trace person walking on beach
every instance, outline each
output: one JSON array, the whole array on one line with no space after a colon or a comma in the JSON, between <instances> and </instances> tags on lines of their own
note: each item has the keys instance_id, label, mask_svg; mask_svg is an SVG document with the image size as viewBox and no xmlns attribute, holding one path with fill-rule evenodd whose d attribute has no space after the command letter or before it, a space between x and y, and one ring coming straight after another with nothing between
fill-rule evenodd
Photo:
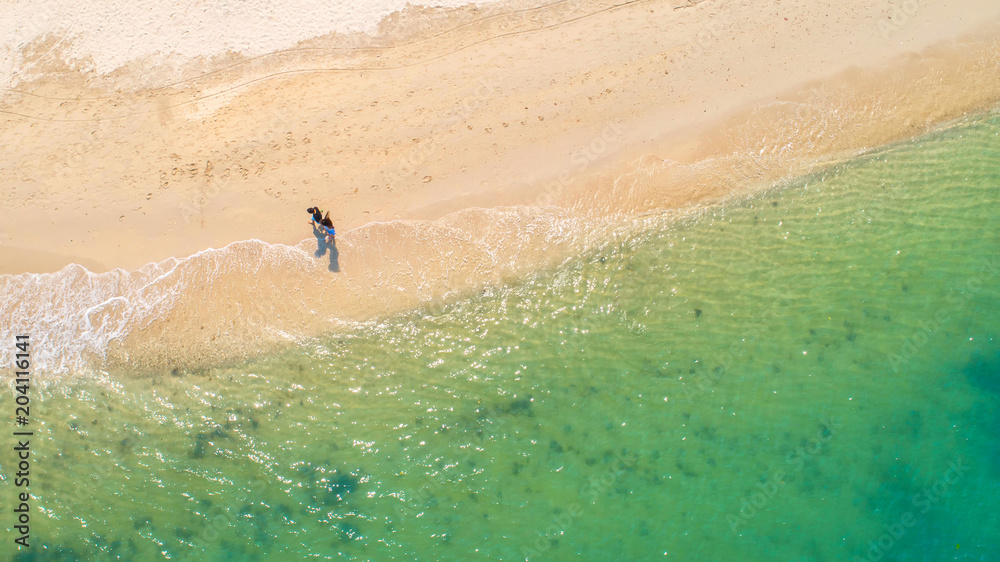
<instances>
[{"instance_id":1,"label":"person walking on beach","mask_svg":"<svg viewBox=\"0 0 1000 562\"><path fill-rule=\"evenodd\" d=\"M335 238L335 230L332 222L329 217L329 211L327 211L325 217L319 207L311 207L306 210L313 215L309 223L318 226L324 230L326 234L326 241L331 243Z\"/></svg>"},{"instance_id":2,"label":"person walking on beach","mask_svg":"<svg viewBox=\"0 0 1000 562\"><path fill-rule=\"evenodd\" d=\"M314 217L309 222L309 224L323 224L323 211L319 211L319 207L310 207L305 211ZM330 216L329 210L326 215Z\"/></svg>"},{"instance_id":3,"label":"person walking on beach","mask_svg":"<svg viewBox=\"0 0 1000 562\"><path fill-rule=\"evenodd\" d=\"M326 242L329 243L335 241L335 230L332 223L328 225L324 224L323 227L326 232Z\"/></svg>"}]
</instances>

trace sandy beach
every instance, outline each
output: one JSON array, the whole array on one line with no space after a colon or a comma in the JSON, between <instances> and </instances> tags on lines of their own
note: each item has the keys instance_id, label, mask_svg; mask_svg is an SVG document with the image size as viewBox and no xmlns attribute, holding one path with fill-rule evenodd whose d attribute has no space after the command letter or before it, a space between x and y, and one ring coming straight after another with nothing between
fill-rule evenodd
<instances>
[{"instance_id":1,"label":"sandy beach","mask_svg":"<svg viewBox=\"0 0 1000 562\"><path fill-rule=\"evenodd\" d=\"M593 203L587 211L631 212L643 208L670 208L724 196L737 188L731 169L720 169L682 189L678 178L636 203L607 198L608 181L584 178L633 170L641 156L687 163L752 154L773 156L754 170L765 182L800 171L818 161L916 135L941 122L990 106L1000 94L996 55L997 2L795 3L770 0L735 2L575 2L530 9L502 6L441 11L430 18L404 13L382 23L383 34L368 41L379 48L342 50L357 37L319 37L296 51L202 63L203 68L158 86L138 63L106 76L76 72L43 44L29 46L43 75L5 92L0 104L4 224L0 248L4 273L54 271L72 262L96 271L140 266L249 238L292 245L309 236L305 208L315 203L328 209L341 234L376 221L436 219L463 208L549 203L571 208L584 199ZM811 145L767 134L779 123L817 128ZM835 117L808 114L811 95L840 99L844 113ZM584 197L570 186L589 185Z\"/></svg>"}]
</instances>

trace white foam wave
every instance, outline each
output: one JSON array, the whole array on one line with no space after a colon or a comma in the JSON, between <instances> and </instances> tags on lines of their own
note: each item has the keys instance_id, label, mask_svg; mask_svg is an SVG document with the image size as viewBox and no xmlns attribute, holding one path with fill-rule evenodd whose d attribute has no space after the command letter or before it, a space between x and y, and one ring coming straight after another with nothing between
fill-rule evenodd
<instances>
[{"instance_id":1,"label":"white foam wave","mask_svg":"<svg viewBox=\"0 0 1000 562\"><path fill-rule=\"evenodd\" d=\"M80 370L90 363L103 361L111 344L125 340L128 335L167 317L190 288L212 286L212 279L235 267L245 276L260 266L239 267L240 254L256 246L256 257L273 261L280 256L308 259L302 249L251 240L233 243L225 248L206 250L183 259L170 258L158 263L151 263L134 272L118 269L104 273L94 273L77 264L70 265L55 273L8 275L0 276L0 318L4 319L0 332L1 341L13 341L15 336L27 334L31 337L32 362L36 369L53 375ZM0 365L11 365L14 359L14 349L0 346Z\"/></svg>"},{"instance_id":2,"label":"white foam wave","mask_svg":"<svg viewBox=\"0 0 1000 562\"><path fill-rule=\"evenodd\" d=\"M502 283L578 252L586 240L601 238L601 234L560 209L520 208L468 209L436 221L396 221L370 224L339 236L335 248L309 238L294 247L251 239L146 266L137 271L90 272L76 264L55 273L0 276L0 341L12 341L17 334L31 335L34 368L51 376L119 365L134 369L187 368L251 355L273 348L273 344L321 333L343 323L410 308L485 285ZM0 365L12 364L14 349L0 346Z\"/></svg>"}]
</instances>

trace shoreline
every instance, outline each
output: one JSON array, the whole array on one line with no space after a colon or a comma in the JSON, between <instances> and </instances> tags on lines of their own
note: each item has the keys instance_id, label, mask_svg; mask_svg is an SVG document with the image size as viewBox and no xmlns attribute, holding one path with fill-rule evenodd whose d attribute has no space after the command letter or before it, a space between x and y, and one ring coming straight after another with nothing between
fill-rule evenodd
<instances>
[{"instance_id":1,"label":"shoreline","mask_svg":"<svg viewBox=\"0 0 1000 562\"><path fill-rule=\"evenodd\" d=\"M134 372L207 365L251 356L354 322L443 302L544 270L606 243L651 213L682 213L773 186L874 149L927 134L942 124L1000 106L1000 4L990 24L937 26L932 19L953 2L935 2L898 31L916 37L900 46L885 45L875 18L858 16L881 47L866 53L869 65L854 65L859 55L840 57L837 69L814 66L816 57L835 57L838 43L804 54L793 73L782 69L796 49L796 37L762 34L761 22L775 19L759 0L748 0L724 15L709 1L671 12L668 19L639 19L638 4L597 12L598 2L559 5L563 11L516 21L492 18L486 30L467 24L437 53L400 50L389 60L360 57L352 65L424 60L402 71L299 74L262 81L233 93L224 104L170 106L232 87L230 79L192 89L72 103L23 95L20 108L98 120L73 123L31 121L1 113L0 148L15 165L0 167L5 224L0 235L0 313L13 320L7 329L45 333L55 354L39 361L59 372L91 366ZM305 208L329 208L339 234L334 247L309 238ZM127 108L162 108L127 120L104 120ZM41 276L22 271L62 268L68 260L89 263L94 269L72 266ZM795 10L815 15L815 8L798 6L773 22L798 21ZM762 37L774 38L774 46L739 55ZM684 22L683 35L657 34ZM489 39L505 24L509 35L500 40ZM743 55L741 68L720 67ZM943 44L937 38L971 27Z\"/></svg>"},{"instance_id":2,"label":"shoreline","mask_svg":"<svg viewBox=\"0 0 1000 562\"><path fill-rule=\"evenodd\" d=\"M547 250L533 256L506 255L510 263L488 279L469 277L469 263L491 264L481 248L462 244L443 253L459 256L456 262L436 266L445 276L426 275L403 290L406 282L386 283L381 277L386 265L412 267L413 245L404 244L385 259L363 264L346 275L323 278L325 261L312 256L310 239L291 247L254 240L236 241L222 248L204 250L182 259L171 258L130 273L121 269L97 275L73 265L56 274L0 276L0 286L17 297L16 280L45 294L68 296L97 295L94 304L65 308L65 297L43 322L30 323L12 331L39 331L57 342L68 336L73 344L51 346L62 365L54 370L51 356L36 359L49 383L84 375L139 378L204 373L231 366L236 362L251 364L277 354L340 334L353 334L358 327L376 327L399 316L437 314L449 304L515 287L536 275L553 275L572 260L639 243L665 228L689 226L755 200L781 198L785 190L839 171L843 164L865 163L884 154L906 149L920 139L902 139L838 161L829 162L803 176L789 177L770 185L683 208L643 212L610 224L565 222L571 231L556 247L533 245ZM987 113L963 118L938 126L919 138L930 138L979 123L997 114L998 107ZM51 307L46 301L27 314L23 303L4 313L11 318L36 317ZM495 210L470 210L474 221L489 220ZM360 251L359 240L350 240L343 249ZM505 209L515 215L531 208ZM466 277L457 280L449 276L453 270ZM535 218L544 222L550 216L540 215ZM410 229L421 227L409 220ZM592 228L589 237L580 234Z\"/></svg>"}]
</instances>

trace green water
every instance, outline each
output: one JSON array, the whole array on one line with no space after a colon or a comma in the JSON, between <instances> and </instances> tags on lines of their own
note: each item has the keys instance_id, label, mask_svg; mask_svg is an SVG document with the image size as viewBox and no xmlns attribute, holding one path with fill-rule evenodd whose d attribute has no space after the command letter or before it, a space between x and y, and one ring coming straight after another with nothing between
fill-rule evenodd
<instances>
[{"instance_id":1,"label":"green water","mask_svg":"<svg viewBox=\"0 0 1000 562\"><path fill-rule=\"evenodd\" d=\"M67 383L37 396L32 525L35 559L285 560L306 558L368 560L854 560L1000 560L1000 285L1000 119L993 117L884 150L748 200L727 203L680 222L652 218L640 233L512 287L491 290L461 302L363 325L246 365L146 379ZM14 495L9 470L4 466L4 498Z\"/></svg>"}]
</instances>

